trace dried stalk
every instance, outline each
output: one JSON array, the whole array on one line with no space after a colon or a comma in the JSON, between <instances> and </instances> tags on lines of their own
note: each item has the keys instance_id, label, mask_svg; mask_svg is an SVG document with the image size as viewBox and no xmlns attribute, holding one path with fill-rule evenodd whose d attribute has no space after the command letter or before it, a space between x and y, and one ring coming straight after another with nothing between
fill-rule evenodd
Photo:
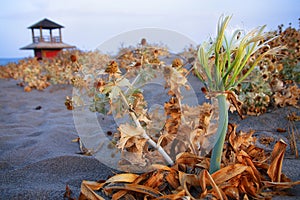
<instances>
[{"instance_id":1,"label":"dried stalk","mask_svg":"<svg viewBox=\"0 0 300 200\"><path fill-rule=\"evenodd\" d=\"M153 147L158 150L158 152L162 155L169 165L174 165L174 163L172 159L170 157L160 145L159 145L149 137L144 129L141 125L134 112L130 110L130 106L126 98L123 93L123 92L120 91L120 96L121 96L123 101L126 105L129 110L129 113L136 126L142 130L143 130L142 137L148 140L146 141Z\"/></svg>"}]
</instances>

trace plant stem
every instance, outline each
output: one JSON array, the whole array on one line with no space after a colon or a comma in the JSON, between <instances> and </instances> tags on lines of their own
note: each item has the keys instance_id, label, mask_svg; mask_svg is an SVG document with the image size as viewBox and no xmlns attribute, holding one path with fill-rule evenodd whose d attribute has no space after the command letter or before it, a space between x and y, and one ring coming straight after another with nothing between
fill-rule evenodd
<instances>
[{"instance_id":1,"label":"plant stem","mask_svg":"<svg viewBox=\"0 0 300 200\"><path fill-rule=\"evenodd\" d=\"M227 130L228 122L228 110L226 96L225 94L221 94L216 97L218 101L219 111L219 119L217 133L217 141L212 151L212 155L210 165L210 174L212 174L220 169L222 153L226 134Z\"/></svg>"},{"instance_id":2,"label":"plant stem","mask_svg":"<svg viewBox=\"0 0 300 200\"><path fill-rule=\"evenodd\" d=\"M174 165L174 163L172 159L170 157L160 145L159 145L148 136L145 130L141 125L138 119L137 118L135 113L131 111L129 111L129 113L131 117L135 123L138 128L142 128L140 129L143 130L142 138L143 136L151 146L158 150L158 151L163 157L167 162L170 166ZM129 108L130 108L129 104L126 98L123 93L124 92L120 92L122 99L127 106Z\"/></svg>"}]
</instances>

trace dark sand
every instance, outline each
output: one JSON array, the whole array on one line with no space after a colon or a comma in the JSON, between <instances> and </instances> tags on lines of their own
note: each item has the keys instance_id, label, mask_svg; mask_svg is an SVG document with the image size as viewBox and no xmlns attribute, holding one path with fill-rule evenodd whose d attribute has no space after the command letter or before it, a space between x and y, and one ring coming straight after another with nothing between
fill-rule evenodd
<instances>
[{"instance_id":1,"label":"dark sand","mask_svg":"<svg viewBox=\"0 0 300 200\"><path fill-rule=\"evenodd\" d=\"M1 91L0 96L0 167L1 171L0 176L0 199L63 199L64 191L67 183L73 191L79 195L81 180L93 180L106 179L112 171L93 157L76 154L79 150L78 144L70 142L78 137L73 120L72 112L67 110L64 105L65 95L72 95L72 87L68 86L52 86L43 91L33 91L30 93L23 92L23 88L17 87L15 81L0 80ZM41 106L41 110L36 110L37 106Z\"/></svg>"},{"instance_id":2,"label":"dark sand","mask_svg":"<svg viewBox=\"0 0 300 200\"><path fill-rule=\"evenodd\" d=\"M79 150L78 144L70 142L77 137L77 132L74 124L72 112L67 110L64 105L65 95L72 95L72 86L51 86L44 91L33 91L29 93L23 92L23 88L16 86L16 81L0 80L0 170L0 199L63 199L66 183L78 198L80 190L80 185L82 180L92 180L107 179L114 171L92 157L76 154ZM256 135L266 135L274 137L275 139L282 138L287 141L287 133L276 133L276 128L282 128L287 129L288 122L285 118L287 112L297 111L299 115L299 109L292 108L288 107L283 109L276 109L259 117L249 117L241 122L236 115L230 115L230 122L236 121L240 124L239 128L246 131L250 129L259 130ZM300 180L300 160L290 155L290 150L288 147L283 167L283 171L293 180ZM273 199L300 199L300 186L298 185L291 190L292 194L297 195L292 197L276 197ZM37 106L41 106L41 110L36 110ZM299 130L299 122L295 122ZM199 92L198 97L203 98ZM298 150L300 145L298 141ZM264 147L267 149L272 147Z\"/></svg>"}]
</instances>

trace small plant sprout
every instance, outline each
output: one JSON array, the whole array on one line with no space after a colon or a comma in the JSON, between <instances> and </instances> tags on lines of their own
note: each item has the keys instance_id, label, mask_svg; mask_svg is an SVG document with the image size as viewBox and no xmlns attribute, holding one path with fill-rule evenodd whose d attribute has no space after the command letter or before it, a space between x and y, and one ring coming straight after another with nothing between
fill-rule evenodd
<instances>
[{"instance_id":1,"label":"small plant sprout","mask_svg":"<svg viewBox=\"0 0 300 200\"><path fill-rule=\"evenodd\" d=\"M226 34L226 29L231 18L231 16L226 16L222 15L219 20L217 30L217 34L216 39L201 45L198 50L198 56L199 64L194 66L195 72L199 79L205 84L208 96L213 100L217 100L219 113L218 127L216 135L216 143L212 151L212 155L210 165L210 173L214 173L220 169L221 161L221 156L228 124L228 116L229 102L237 102L236 101L233 89L244 80L248 77L251 72L266 55L275 54L281 47L269 48L268 43L276 37L270 33L263 32L266 26L259 27L247 33L246 33L241 30L234 31L230 36ZM257 56L253 56L256 51L263 48L265 48L264 52ZM234 107L235 107L239 110L235 103Z\"/></svg>"}]
</instances>

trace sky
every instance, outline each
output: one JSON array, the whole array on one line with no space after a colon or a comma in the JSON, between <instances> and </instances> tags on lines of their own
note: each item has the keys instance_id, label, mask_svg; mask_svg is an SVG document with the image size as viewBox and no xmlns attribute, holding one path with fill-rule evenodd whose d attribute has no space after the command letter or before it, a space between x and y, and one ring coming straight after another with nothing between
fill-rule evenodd
<instances>
[{"instance_id":1,"label":"sky","mask_svg":"<svg viewBox=\"0 0 300 200\"><path fill-rule=\"evenodd\" d=\"M146 1L140 0L25 0L5 0L1 2L0 22L1 26L0 33L0 58L8 58L33 56L33 50L20 50L20 48L31 43L31 30L27 28L40 20L47 18L65 27L62 31L62 38L65 43L75 45L78 49L86 51L98 49L100 44L106 44L118 35L138 29L149 28L168 30L179 34L199 44L216 34L216 27L219 17L223 14L232 16L230 23L230 28L241 28L249 30L262 25L267 25L267 30L276 30L278 25L283 24L286 28L291 22L293 27L299 29L300 7L300 0L150 0ZM137 44L141 38L137 38ZM150 41L155 43L160 41Z\"/></svg>"}]
</instances>

